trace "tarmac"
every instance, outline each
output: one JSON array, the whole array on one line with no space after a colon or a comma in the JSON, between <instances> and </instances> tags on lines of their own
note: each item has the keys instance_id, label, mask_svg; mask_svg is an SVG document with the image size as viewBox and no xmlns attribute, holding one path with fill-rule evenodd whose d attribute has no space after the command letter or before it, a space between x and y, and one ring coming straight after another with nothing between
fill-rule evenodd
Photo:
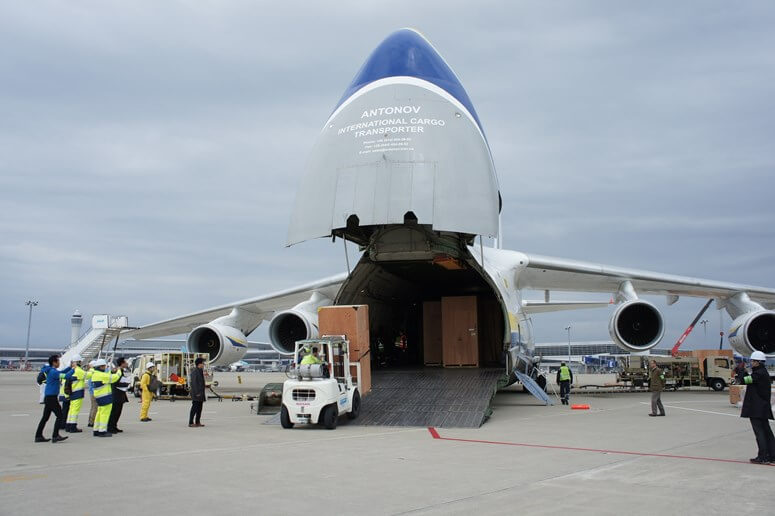
<instances>
[{"instance_id":1,"label":"tarmac","mask_svg":"<svg viewBox=\"0 0 775 516\"><path fill-rule=\"evenodd\" d=\"M543 407L527 394L510 391L497 394L491 419L478 429L395 428L348 425L344 417L335 431L310 426L287 430L265 423L272 417L252 415L249 402L207 400L203 414L204 428L187 428L189 401L156 401L151 408L152 422L140 423L137 399L125 406L120 426L125 432L109 439L98 439L85 431L57 444L32 442L41 411L33 373L0 372L0 514L17 515L62 512L69 514L373 514L699 514L769 514L775 502L775 467L748 464L756 452L751 426L728 401L728 392L669 392L662 395L668 417L649 417L649 393L574 395L570 402L590 405L590 410L574 410L562 405ZM279 379L277 374L241 373L244 384L252 389ZM217 374L225 389L238 375ZM79 425L86 430L86 413L81 414ZM45 430L50 438L53 418Z\"/></svg>"}]
</instances>

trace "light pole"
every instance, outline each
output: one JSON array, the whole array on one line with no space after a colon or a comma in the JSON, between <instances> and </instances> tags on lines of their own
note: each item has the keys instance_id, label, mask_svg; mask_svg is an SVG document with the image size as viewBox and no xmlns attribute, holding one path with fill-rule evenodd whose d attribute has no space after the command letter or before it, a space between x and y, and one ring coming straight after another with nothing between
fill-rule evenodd
<instances>
[{"instance_id":1,"label":"light pole","mask_svg":"<svg viewBox=\"0 0 775 516\"><path fill-rule=\"evenodd\" d=\"M564 329L568 332L568 367L570 367L571 361L571 342L570 331L572 327L573 326L569 325Z\"/></svg>"},{"instance_id":2,"label":"light pole","mask_svg":"<svg viewBox=\"0 0 775 516\"><path fill-rule=\"evenodd\" d=\"M25 368L28 362L29 344L30 338L31 322L32 308L38 305L38 301L28 300L24 303L29 307L28 326L26 343L26 347L24 360Z\"/></svg>"},{"instance_id":3,"label":"light pole","mask_svg":"<svg viewBox=\"0 0 775 516\"><path fill-rule=\"evenodd\" d=\"M707 338L707 323L710 322L706 319L702 320L698 322L703 325L704 331L704 336L706 340Z\"/></svg>"}]
</instances>

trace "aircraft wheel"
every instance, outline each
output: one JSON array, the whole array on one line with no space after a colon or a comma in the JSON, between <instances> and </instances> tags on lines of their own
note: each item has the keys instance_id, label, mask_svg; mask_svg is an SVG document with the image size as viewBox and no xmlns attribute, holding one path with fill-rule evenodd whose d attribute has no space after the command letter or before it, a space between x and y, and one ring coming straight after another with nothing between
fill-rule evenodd
<instances>
[{"instance_id":1,"label":"aircraft wheel","mask_svg":"<svg viewBox=\"0 0 775 516\"><path fill-rule=\"evenodd\" d=\"M286 429L290 429L294 427L294 423L291 422L287 407L284 404L281 409L281 416L280 418L281 426Z\"/></svg>"},{"instance_id":2,"label":"aircraft wheel","mask_svg":"<svg viewBox=\"0 0 775 516\"><path fill-rule=\"evenodd\" d=\"M323 409L320 419L325 428L331 430L336 428L338 418L337 409L336 405L329 405Z\"/></svg>"},{"instance_id":3,"label":"aircraft wheel","mask_svg":"<svg viewBox=\"0 0 775 516\"><path fill-rule=\"evenodd\" d=\"M357 418L359 414L361 406L361 398L358 390L355 390L352 401L352 407L351 412L348 413L347 416L351 421Z\"/></svg>"}]
</instances>

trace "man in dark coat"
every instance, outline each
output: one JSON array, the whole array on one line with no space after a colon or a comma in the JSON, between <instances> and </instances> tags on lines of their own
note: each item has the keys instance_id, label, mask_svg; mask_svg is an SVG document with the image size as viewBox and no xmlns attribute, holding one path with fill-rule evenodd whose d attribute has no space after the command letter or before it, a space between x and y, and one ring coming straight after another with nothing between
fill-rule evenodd
<instances>
[{"instance_id":1,"label":"man in dark coat","mask_svg":"<svg viewBox=\"0 0 775 516\"><path fill-rule=\"evenodd\" d=\"M113 401L107 431L113 434L121 433L124 430L119 429L117 425L122 412L123 404L128 402L126 391L130 385L130 379L127 375L127 369L128 365L126 359L122 357L117 360L117 367L122 375L118 382L112 384L112 391Z\"/></svg>"},{"instance_id":2,"label":"man in dark coat","mask_svg":"<svg viewBox=\"0 0 775 516\"><path fill-rule=\"evenodd\" d=\"M201 424L201 416L203 404L206 400L205 391L205 383L203 370L205 360L201 356L195 360L195 367L190 375L189 385L192 402L192 406L190 412L189 423L188 427L202 427L206 425Z\"/></svg>"},{"instance_id":3,"label":"man in dark coat","mask_svg":"<svg viewBox=\"0 0 775 516\"><path fill-rule=\"evenodd\" d=\"M761 351L756 351L751 355L752 373L744 378L746 390L741 413L741 417L750 419L758 447L758 455L754 458L749 461L756 464L765 464L769 462L775 462L775 439L769 421L773 416L771 405L771 381L765 365L766 357Z\"/></svg>"}]
</instances>

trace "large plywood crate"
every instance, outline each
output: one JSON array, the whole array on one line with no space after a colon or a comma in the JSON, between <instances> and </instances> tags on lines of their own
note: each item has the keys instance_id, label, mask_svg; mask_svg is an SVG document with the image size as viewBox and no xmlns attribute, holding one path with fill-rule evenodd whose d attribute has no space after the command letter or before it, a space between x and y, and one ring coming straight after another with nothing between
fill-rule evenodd
<instances>
[{"instance_id":1,"label":"large plywood crate","mask_svg":"<svg viewBox=\"0 0 775 516\"><path fill-rule=\"evenodd\" d=\"M371 391L371 364L368 305L343 305L341 306L332 306L320 308L318 312L320 335L345 335L350 344L350 362L360 362L362 384L359 388L362 396ZM356 367L352 366L351 374L356 378Z\"/></svg>"},{"instance_id":2,"label":"large plywood crate","mask_svg":"<svg viewBox=\"0 0 775 516\"><path fill-rule=\"evenodd\" d=\"M442 323L442 359L444 367L479 367L478 324L477 296L452 296L450 297L442 297L441 301Z\"/></svg>"}]
</instances>

